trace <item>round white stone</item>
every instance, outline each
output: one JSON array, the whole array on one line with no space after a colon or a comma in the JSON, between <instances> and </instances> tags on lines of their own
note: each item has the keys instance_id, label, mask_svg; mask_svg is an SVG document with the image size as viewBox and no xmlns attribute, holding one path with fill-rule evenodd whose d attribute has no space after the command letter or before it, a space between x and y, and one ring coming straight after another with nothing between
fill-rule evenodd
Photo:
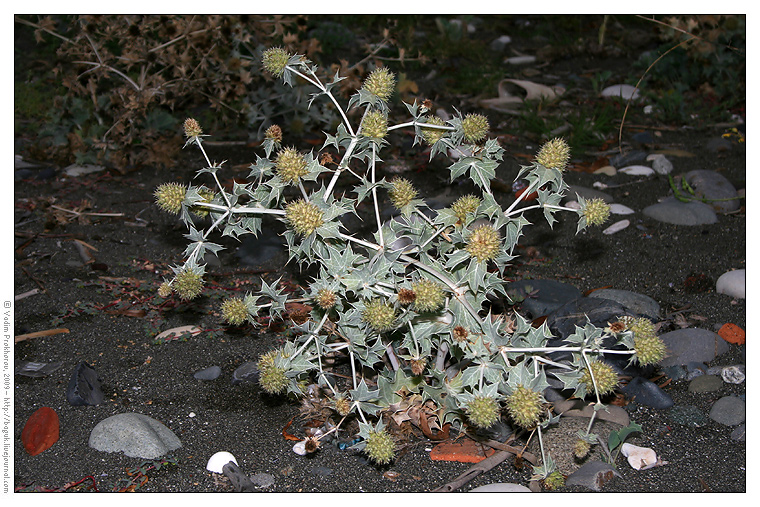
<instances>
[{"instance_id":1,"label":"round white stone","mask_svg":"<svg viewBox=\"0 0 760 507\"><path fill-rule=\"evenodd\" d=\"M231 461L238 465L235 457L231 453L224 451L220 451L211 456L208 461L206 468L207 470L215 473L222 474L223 472L223 466Z\"/></svg>"}]
</instances>

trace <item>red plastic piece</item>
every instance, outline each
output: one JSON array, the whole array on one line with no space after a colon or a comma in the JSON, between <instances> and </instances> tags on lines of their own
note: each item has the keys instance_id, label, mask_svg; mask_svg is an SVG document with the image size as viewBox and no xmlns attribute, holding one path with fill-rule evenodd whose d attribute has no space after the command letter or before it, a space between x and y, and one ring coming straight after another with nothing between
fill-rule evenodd
<instances>
[{"instance_id":1,"label":"red plastic piece","mask_svg":"<svg viewBox=\"0 0 760 507\"><path fill-rule=\"evenodd\" d=\"M34 456L44 451L52 446L59 438L59 418L56 412L52 409L48 407L41 407L29 417L22 431L21 439L25 449L30 455Z\"/></svg>"},{"instance_id":2,"label":"red plastic piece","mask_svg":"<svg viewBox=\"0 0 760 507\"><path fill-rule=\"evenodd\" d=\"M732 323L726 323L720 329L718 333L724 340L730 343L740 345L745 343L745 331L738 326Z\"/></svg>"}]
</instances>

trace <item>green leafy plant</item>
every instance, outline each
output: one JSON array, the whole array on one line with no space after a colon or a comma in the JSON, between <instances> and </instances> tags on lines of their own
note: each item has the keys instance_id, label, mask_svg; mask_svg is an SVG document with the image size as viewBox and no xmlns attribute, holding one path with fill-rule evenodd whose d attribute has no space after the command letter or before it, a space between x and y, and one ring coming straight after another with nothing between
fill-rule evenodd
<instances>
[{"instance_id":1,"label":"green leafy plant","mask_svg":"<svg viewBox=\"0 0 760 507\"><path fill-rule=\"evenodd\" d=\"M223 247L211 241L213 232L236 237L259 233L267 219L285 223L284 239L292 260L315 273L298 297L291 297L276 283L261 282L261 290L241 297L221 310L230 323L251 322L262 313L272 319L281 318L287 303L310 304L309 319L292 325L293 338L259 358L260 386L268 393L304 397L308 384L317 383L331 397L338 429L349 417L359 422L360 447L379 464L392 462L395 444L382 417L416 402L444 427L487 427L503 417L542 438L542 428L557 421L542 396L551 375L580 398L593 395L597 411L604 408L601 396L615 387L618 378L604 360L605 355L618 354L647 365L662 358L661 340L639 319L624 319L602 330L590 324L577 328L562 347L547 346L551 334L545 323L538 328L522 318L493 314L488 308L488 298L506 295L506 282L501 276L513 255L530 209L541 210L550 225L561 210L578 216L578 231L607 221L610 209L602 200L578 198L579 210L559 205L567 188L562 175L571 153L564 139L551 139L540 148L533 163L522 167L517 177L528 181L524 197L536 190L538 200L520 207L522 196L504 209L491 191L491 182L504 153L497 140L488 138L489 122L483 115L456 111L446 122L432 114L425 105L404 103L406 120L392 124L388 100L394 92L396 77L388 68L375 68L344 106L332 92L343 77L336 73L331 82L321 82L315 66L303 56L276 47L263 52L262 67L288 84L299 78L316 88L311 100L325 99L335 105L342 122L316 153L283 146L280 127L267 128L263 152L250 167L249 181L225 190L218 179L223 165L211 162L205 153L203 128L193 119L185 120L186 147L197 147L206 162L195 177L207 179L211 186L164 184L155 191L159 207L178 215L187 226L189 242L182 264L173 267L174 276L162 283L162 295L175 293L182 299L194 298L203 290L204 254L217 252ZM431 159L452 152L459 155L448 167L451 180L470 178L481 195L465 195L448 207L431 210L408 179L380 177L381 151L389 145L388 133L404 128L414 133L414 145L429 145ZM372 233L348 230L341 218L369 204ZM351 373L345 386L339 385L329 373L338 358L347 361ZM545 479L555 471L550 456L543 456L543 466L534 471ZM385 192L392 208L392 219L382 220ZM323 162L337 152L341 155L334 168ZM635 344L645 338L646 354L640 354ZM556 473L550 483L559 485ZM554 358L560 352L570 358Z\"/></svg>"}]
</instances>

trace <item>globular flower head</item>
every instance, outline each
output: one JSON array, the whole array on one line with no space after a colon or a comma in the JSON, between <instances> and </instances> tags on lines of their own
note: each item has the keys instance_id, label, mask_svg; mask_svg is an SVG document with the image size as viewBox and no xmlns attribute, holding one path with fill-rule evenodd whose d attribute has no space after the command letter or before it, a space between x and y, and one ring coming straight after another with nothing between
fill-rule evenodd
<instances>
[{"instance_id":1,"label":"globular flower head","mask_svg":"<svg viewBox=\"0 0 760 507\"><path fill-rule=\"evenodd\" d=\"M284 369L276 365L276 360L281 354L280 350L272 350L262 356L257 364L259 371L259 383L262 388L266 392L274 395L282 393L286 389L289 384L289 380Z\"/></svg>"},{"instance_id":2,"label":"globular flower head","mask_svg":"<svg viewBox=\"0 0 760 507\"><path fill-rule=\"evenodd\" d=\"M586 219L586 223L590 225L600 225L608 220L610 213L610 206L602 198L594 198L585 202L585 205L581 211L583 217Z\"/></svg>"},{"instance_id":3,"label":"globular flower head","mask_svg":"<svg viewBox=\"0 0 760 507\"><path fill-rule=\"evenodd\" d=\"M210 203L214 199L215 195L214 191L205 187L201 187L198 191L198 193L202 198L202 202ZM197 217L203 218L209 215L209 210L198 207L193 208L193 212Z\"/></svg>"},{"instance_id":4,"label":"globular flower head","mask_svg":"<svg viewBox=\"0 0 760 507\"><path fill-rule=\"evenodd\" d=\"M331 290L323 288L318 290L315 301L320 308L324 310L328 310L336 305L337 298L336 294Z\"/></svg>"},{"instance_id":5,"label":"globular flower head","mask_svg":"<svg viewBox=\"0 0 760 507\"><path fill-rule=\"evenodd\" d=\"M479 262L483 262L491 260L498 256L500 251L501 241L500 234L492 225L486 224L475 229L470 235L465 248L468 253Z\"/></svg>"},{"instance_id":6,"label":"globular flower head","mask_svg":"<svg viewBox=\"0 0 760 507\"><path fill-rule=\"evenodd\" d=\"M488 133L490 126L488 120L485 116L478 114L467 114L462 121L462 125L465 140L470 143L476 143L485 138Z\"/></svg>"},{"instance_id":7,"label":"globular flower head","mask_svg":"<svg viewBox=\"0 0 760 507\"><path fill-rule=\"evenodd\" d=\"M279 151L275 163L276 172L285 183L296 184L300 178L308 174L307 163L304 157L294 148L290 147Z\"/></svg>"},{"instance_id":8,"label":"globular flower head","mask_svg":"<svg viewBox=\"0 0 760 507\"><path fill-rule=\"evenodd\" d=\"M586 457L590 450L591 444L587 440L582 438L578 438L573 445L573 453L578 459L582 459Z\"/></svg>"},{"instance_id":9,"label":"globular flower head","mask_svg":"<svg viewBox=\"0 0 760 507\"><path fill-rule=\"evenodd\" d=\"M466 410L468 419L478 428L488 428L498 421L500 409L498 401L492 397L480 395L476 397L467 404Z\"/></svg>"},{"instance_id":10,"label":"globular flower head","mask_svg":"<svg viewBox=\"0 0 760 507\"><path fill-rule=\"evenodd\" d=\"M290 203L286 206L285 213L286 220L292 229L298 234L302 236L307 236L313 232L324 223L324 215L322 210L314 204L301 199Z\"/></svg>"},{"instance_id":11,"label":"globular flower head","mask_svg":"<svg viewBox=\"0 0 760 507\"><path fill-rule=\"evenodd\" d=\"M416 298L416 293L412 289L400 288L397 294L398 301L402 306L407 306L415 302Z\"/></svg>"},{"instance_id":12,"label":"globular flower head","mask_svg":"<svg viewBox=\"0 0 760 507\"><path fill-rule=\"evenodd\" d=\"M182 184L171 182L173 183L165 183L158 186L154 193L157 205L163 210L173 214L177 214L180 212L182 203L184 201L186 192L186 187Z\"/></svg>"},{"instance_id":13,"label":"globular flower head","mask_svg":"<svg viewBox=\"0 0 760 507\"><path fill-rule=\"evenodd\" d=\"M202 292L203 284L202 275L192 270L187 269L177 274L172 285L173 290L178 294L181 299L186 300L190 300L198 296Z\"/></svg>"},{"instance_id":14,"label":"globular flower head","mask_svg":"<svg viewBox=\"0 0 760 507\"><path fill-rule=\"evenodd\" d=\"M412 284L412 289L416 295L414 306L417 311L422 312L431 312L437 310L443 305L445 298L445 294L441 285L430 280L421 280Z\"/></svg>"},{"instance_id":15,"label":"globular flower head","mask_svg":"<svg viewBox=\"0 0 760 507\"><path fill-rule=\"evenodd\" d=\"M262 57L262 62L264 69L276 77L280 77L283 73L288 62L291 56L287 51L278 47L271 48L264 51Z\"/></svg>"},{"instance_id":16,"label":"globular flower head","mask_svg":"<svg viewBox=\"0 0 760 507\"><path fill-rule=\"evenodd\" d=\"M640 365L644 366L658 363L664 359L667 351L667 347L660 337L653 335L634 336L634 348L636 352L634 357Z\"/></svg>"},{"instance_id":17,"label":"globular flower head","mask_svg":"<svg viewBox=\"0 0 760 507\"><path fill-rule=\"evenodd\" d=\"M467 340L469 333L467 329L460 325L455 327L452 331L452 336L456 342L461 343Z\"/></svg>"},{"instance_id":18,"label":"globular flower head","mask_svg":"<svg viewBox=\"0 0 760 507\"><path fill-rule=\"evenodd\" d=\"M542 400L540 393L520 385L506 399L506 406L509 414L515 423L526 429L530 429L534 427L538 424L541 412Z\"/></svg>"},{"instance_id":19,"label":"globular flower head","mask_svg":"<svg viewBox=\"0 0 760 507\"><path fill-rule=\"evenodd\" d=\"M474 195L468 194L457 199L451 206L452 210L456 216L460 223L464 223L466 218L467 214L475 212L481 203L481 199Z\"/></svg>"},{"instance_id":20,"label":"globular flower head","mask_svg":"<svg viewBox=\"0 0 760 507\"><path fill-rule=\"evenodd\" d=\"M422 374L427 364L427 360L424 358L414 359L410 360L410 365L413 375L418 376Z\"/></svg>"},{"instance_id":21,"label":"globular flower head","mask_svg":"<svg viewBox=\"0 0 760 507\"><path fill-rule=\"evenodd\" d=\"M389 195L392 203L396 208L400 210L409 204L417 195L417 191L409 180L402 178L395 178L391 183L392 186L389 192Z\"/></svg>"},{"instance_id":22,"label":"globular flower head","mask_svg":"<svg viewBox=\"0 0 760 507\"><path fill-rule=\"evenodd\" d=\"M335 408L338 413L341 417L345 417L350 412L352 405L351 399L347 397L342 395L338 395L335 399Z\"/></svg>"},{"instance_id":23,"label":"globular flower head","mask_svg":"<svg viewBox=\"0 0 760 507\"><path fill-rule=\"evenodd\" d=\"M387 101L394 91L396 82L394 74L387 67L380 67L375 70L368 76L363 85L362 88L375 95L383 101Z\"/></svg>"},{"instance_id":24,"label":"globular flower head","mask_svg":"<svg viewBox=\"0 0 760 507\"><path fill-rule=\"evenodd\" d=\"M222 304L221 311L223 320L232 325L240 325L249 318L248 308L242 298L229 298Z\"/></svg>"},{"instance_id":25,"label":"globular flower head","mask_svg":"<svg viewBox=\"0 0 760 507\"><path fill-rule=\"evenodd\" d=\"M547 168L555 169L560 171L564 170L570 158L570 147L564 139L560 138L555 138L545 143L540 149L536 157L537 162Z\"/></svg>"},{"instance_id":26,"label":"globular flower head","mask_svg":"<svg viewBox=\"0 0 760 507\"><path fill-rule=\"evenodd\" d=\"M613 392L617 385L619 380L617 375L610 365L602 361L595 360L590 362L590 372L588 367L584 369L580 381L581 383L585 384L587 393L594 393L596 390L600 396ZM596 388L594 384L596 382ZM593 381L592 379L593 372Z\"/></svg>"},{"instance_id":27,"label":"globular flower head","mask_svg":"<svg viewBox=\"0 0 760 507\"><path fill-rule=\"evenodd\" d=\"M368 456L379 465L384 465L390 463L394 457L395 451L395 444L392 438L385 429L378 431L370 431L366 441L365 451Z\"/></svg>"},{"instance_id":28,"label":"globular flower head","mask_svg":"<svg viewBox=\"0 0 760 507\"><path fill-rule=\"evenodd\" d=\"M361 134L366 137L375 138L384 138L387 133L387 119L385 115L379 111L369 111L362 120L361 129Z\"/></svg>"},{"instance_id":29,"label":"globular flower head","mask_svg":"<svg viewBox=\"0 0 760 507\"><path fill-rule=\"evenodd\" d=\"M166 298L170 296L172 292L172 290L171 286L168 282L164 281L160 285L158 289L158 295L163 298Z\"/></svg>"},{"instance_id":30,"label":"globular flower head","mask_svg":"<svg viewBox=\"0 0 760 507\"><path fill-rule=\"evenodd\" d=\"M365 304L365 308L362 313L362 321L366 322L371 328L378 332L390 330L393 326L396 316L396 312L394 308L383 300L378 298L370 301Z\"/></svg>"},{"instance_id":31,"label":"globular flower head","mask_svg":"<svg viewBox=\"0 0 760 507\"><path fill-rule=\"evenodd\" d=\"M555 470L548 475L543 481L545 487L549 490L555 490L560 488L565 485L565 477L562 473L557 470Z\"/></svg>"},{"instance_id":32,"label":"globular flower head","mask_svg":"<svg viewBox=\"0 0 760 507\"><path fill-rule=\"evenodd\" d=\"M197 120L191 118L187 118L183 124L184 133L187 138L192 138L197 137L202 135L202 129Z\"/></svg>"},{"instance_id":33,"label":"globular flower head","mask_svg":"<svg viewBox=\"0 0 760 507\"><path fill-rule=\"evenodd\" d=\"M271 140L277 143L281 143L283 134L282 132L282 128L275 124L269 127L265 132L265 139Z\"/></svg>"},{"instance_id":34,"label":"globular flower head","mask_svg":"<svg viewBox=\"0 0 760 507\"><path fill-rule=\"evenodd\" d=\"M421 127L421 133L423 138L429 145L433 145L446 135L447 131L444 129L440 129L432 127ZM424 122L433 125L445 126L444 120L437 116L429 115L424 120Z\"/></svg>"}]
</instances>

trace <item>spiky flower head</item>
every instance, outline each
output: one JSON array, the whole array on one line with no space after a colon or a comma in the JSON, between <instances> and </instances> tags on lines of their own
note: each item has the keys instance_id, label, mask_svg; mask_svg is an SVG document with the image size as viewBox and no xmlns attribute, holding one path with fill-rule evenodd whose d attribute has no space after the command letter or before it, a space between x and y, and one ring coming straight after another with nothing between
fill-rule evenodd
<instances>
[{"instance_id":1,"label":"spiky flower head","mask_svg":"<svg viewBox=\"0 0 760 507\"><path fill-rule=\"evenodd\" d=\"M458 219L460 223L464 223L465 220L468 213L474 213L481 203L481 199L474 195L468 194L457 199L451 206L452 210Z\"/></svg>"},{"instance_id":2,"label":"spiky flower head","mask_svg":"<svg viewBox=\"0 0 760 507\"><path fill-rule=\"evenodd\" d=\"M263 355L259 360L257 364L259 371L259 383L266 393L275 395L283 392L289 384L289 380L284 369L276 365L276 360L281 354L281 350L272 350Z\"/></svg>"},{"instance_id":3,"label":"spiky flower head","mask_svg":"<svg viewBox=\"0 0 760 507\"><path fill-rule=\"evenodd\" d=\"M365 90L375 95L383 101L387 101L393 93L395 86L395 75L386 67L381 67L374 70L366 79L362 87Z\"/></svg>"},{"instance_id":4,"label":"spiky flower head","mask_svg":"<svg viewBox=\"0 0 760 507\"><path fill-rule=\"evenodd\" d=\"M171 286L168 282L164 281L160 285L158 289L158 295L163 298L166 298L170 296L172 292L172 290Z\"/></svg>"},{"instance_id":5,"label":"spiky flower head","mask_svg":"<svg viewBox=\"0 0 760 507\"><path fill-rule=\"evenodd\" d=\"M186 192L186 187L182 184L171 182L173 183L165 183L158 186L154 193L157 205L163 210L173 214L177 214L180 212L182 203L184 201Z\"/></svg>"},{"instance_id":6,"label":"spiky flower head","mask_svg":"<svg viewBox=\"0 0 760 507\"><path fill-rule=\"evenodd\" d=\"M212 201L215 196L214 191L205 187L198 188L198 193L202 199L200 202L209 203ZM193 207L193 213L200 218L204 218L209 215L209 210L204 208L198 207Z\"/></svg>"},{"instance_id":7,"label":"spiky flower head","mask_svg":"<svg viewBox=\"0 0 760 507\"><path fill-rule=\"evenodd\" d=\"M281 127L275 124L269 127L265 132L265 139L271 140L277 143L281 143L283 134Z\"/></svg>"},{"instance_id":8,"label":"spiky flower head","mask_svg":"<svg viewBox=\"0 0 760 507\"><path fill-rule=\"evenodd\" d=\"M387 133L388 126L387 123L387 119L385 115L379 111L370 111L364 117L361 124L361 134L366 137L375 138L384 138Z\"/></svg>"},{"instance_id":9,"label":"spiky flower head","mask_svg":"<svg viewBox=\"0 0 760 507\"><path fill-rule=\"evenodd\" d=\"M509 414L515 423L526 429L530 429L534 427L538 424L540 416L542 403L543 403L541 395L537 392L520 385L506 399L506 406Z\"/></svg>"},{"instance_id":10,"label":"spiky flower head","mask_svg":"<svg viewBox=\"0 0 760 507\"><path fill-rule=\"evenodd\" d=\"M264 69L276 77L280 77L283 73L287 64L291 57L291 55L285 50L278 47L274 47L264 51L262 55L262 62Z\"/></svg>"},{"instance_id":11,"label":"spiky flower head","mask_svg":"<svg viewBox=\"0 0 760 507\"><path fill-rule=\"evenodd\" d=\"M586 219L586 223L590 225L600 225L608 220L610 213L610 206L602 198L594 198L585 202L585 207L581 210L582 216Z\"/></svg>"},{"instance_id":12,"label":"spiky flower head","mask_svg":"<svg viewBox=\"0 0 760 507\"><path fill-rule=\"evenodd\" d=\"M412 284L412 289L416 295L414 305L416 311L423 312L431 312L440 308L444 304L445 295L441 285L430 280L421 280Z\"/></svg>"},{"instance_id":13,"label":"spiky flower head","mask_svg":"<svg viewBox=\"0 0 760 507\"><path fill-rule=\"evenodd\" d=\"M337 301L337 297L334 291L324 288L318 290L316 296L315 301L319 308L324 310L328 310L335 306Z\"/></svg>"},{"instance_id":14,"label":"spiky flower head","mask_svg":"<svg viewBox=\"0 0 760 507\"><path fill-rule=\"evenodd\" d=\"M197 120L191 118L187 118L183 124L184 133L187 138L191 138L198 137L202 135L202 129Z\"/></svg>"},{"instance_id":15,"label":"spiky flower head","mask_svg":"<svg viewBox=\"0 0 760 507\"><path fill-rule=\"evenodd\" d=\"M186 300L190 300L198 296L202 292L203 284L202 275L192 270L186 269L177 274L172 285L173 290L178 294L181 299Z\"/></svg>"},{"instance_id":16,"label":"spiky flower head","mask_svg":"<svg viewBox=\"0 0 760 507\"><path fill-rule=\"evenodd\" d=\"M499 255L500 249L500 234L491 224L485 224L475 229L469 236L465 249L471 256L480 262L488 261L493 259Z\"/></svg>"},{"instance_id":17,"label":"spiky flower head","mask_svg":"<svg viewBox=\"0 0 760 507\"><path fill-rule=\"evenodd\" d=\"M587 440L582 438L578 438L573 445L573 453L578 459L582 459L586 457L590 450L591 444Z\"/></svg>"},{"instance_id":18,"label":"spiky flower head","mask_svg":"<svg viewBox=\"0 0 760 507\"><path fill-rule=\"evenodd\" d=\"M410 360L410 365L413 375L418 376L422 374L427 364L427 360L424 358L414 359Z\"/></svg>"},{"instance_id":19,"label":"spiky flower head","mask_svg":"<svg viewBox=\"0 0 760 507\"><path fill-rule=\"evenodd\" d=\"M334 401L336 410L341 417L345 417L350 412L352 405L351 399L349 397L339 394Z\"/></svg>"},{"instance_id":20,"label":"spiky flower head","mask_svg":"<svg viewBox=\"0 0 760 507\"><path fill-rule=\"evenodd\" d=\"M466 411L468 419L478 428L488 428L494 424L498 419L500 409L498 401L492 397L479 395L473 398L466 406Z\"/></svg>"},{"instance_id":21,"label":"spiky flower head","mask_svg":"<svg viewBox=\"0 0 760 507\"><path fill-rule=\"evenodd\" d=\"M248 308L242 298L229 298L222 304L221 309L223 320L232 325L240 325L249 318Z\"/></svg>"},{"instance_id":22,"label":"spiky flower head","mask_svg":"<svg viewBox=\"0 0 760 507\"><path fill-rule=\"evenodd\" d=\"M324 215L322 210L314 204L302 199L286 204L285 215L286 221L296 233L302 236L308 236L324 223Z\"/></svg>"},{"instance_id":23,"label":"spiky flower head","mask_svg":"<svg viewBox=\"0 0 760 507\"><path fill-rule=\"evenodd\" d=\"M409 204L417 195L417 191L409 180L402 178L394 178L391 182L392 187L389 191L389 196L394 207L400 210Z\"/></svg>"},{"instance_id":24,"label":"spiky flower head","mask_svg":"<svg viewBox=\"0 0 760 507\"><path fill-rule=\"evenodd\" d=\"M308 174L307 163L304 157L295 148L289 147L279 151L275 161L276 172L281 179L287 183L292 184L296 184L300 178Z\"/></svg>"},{"instance_id":25,"label":"spiky flower head","mask_svg":"<svg viewBox=\"0 0 760 507\"><path fill-rule=\"evenodd\" d=\"M644 366L661 362L666 357L667 347L661 338L653 334L650 335L634 336L634 348L636 353L634 357L640 365Z\"/></svg>"},{"instance_id":26,"label":"spiky flower head","mask_svg":"<svg viewBox=\"0 0 760 507\"><path fill-rule=\"evenodd\" d=\"M380 465L384 465L390 463L394 457L395 449L395 444L389 433L384 429L379 431L373 430L369 432L366 442L365 453L374 461Z\"/></svg>"},{"instance_id":27,"label":"spiky flower head","mask_svg":"<svg viewBox=\"0 0 760 507\"><path fill-rule=\"evenodd\" d=\"M619 381L618 376L610 365L602 361L596 360L590 362L590 371L588 367L584 368L580 381L581 383L585 384L587 393L594 393L596 390L600 396L613 392ZM594 382L597 384L595 389ZM592 380L593 373L593 382Z\"/></svg>"},{"instance_id":28,"label":"spiky flower head","mask_svg":"<svg viewBox=\"0 0 760 507\"><path fill-rule=\"evenodd\" d=\"M565 485L565 477L560 471L556 470L548 475L543 481L545 487L549 490L555 490L560 488Z\"/></svg>"},{"instance_id":29,"label":"spiky flower head","mask_svg":"<svg viewBox=\"0 0 760 507\"><path fill-rule=\"evenodd\" d=\"M470 143L476 143L485 138L488 133L490 126L487 118L480 114L467 114L462 121L462 125L465 140Z\"/></svg>"},{"instance_id":30,"label":"spiky flower head","mask_svg":"<svg viewBox=\"0 0 760 507\"><path fill-rule=\"evenodd\" d=\"M407 306L415 302L416 298L416 293L410 289L402 288L398 290L397 297L400 304L404 306Z\"/></svg>"},{"instance_id":31,"label":"spiky flower head","mask_svg":"<svg viewBox=\"0 0 760 507\"><path fill-rule=\"evenodd\" d=\"M447 131L446 130L433 127L421 127L421 133L423 138L428 144L433 145L446 135ZM424 120L425 123L433 125L445 126L444 120L437 116L433 115L429 115Z\"/></svg>"},{"instance_id":32,"label":"spiky flower head","mask_svg":"<svg viewBox=\"0 0 760 507\"><path fill-rule=\"evenodd\" d=\"M377 298L370 301L365 304L365 308L362 313L362 321L366 322L370 327L379 332L390 330L393 326L396 316L396 312L394 308L381 299Z\"/></svg>"},{"instance_id":33,"label":"spiky flower head","mask_svg":"<svg viewBox=\"0 0 760 507\"><path fill-rule=\"evenodd\" d=\"M547 168L563 171L565 168L570 158L570 147L564 139L560 138L554 138L543 145L540 149L536 158L537 162Z\"/></svg>"},{"instance_id":34,"label":"spiky flower head","mask_svg":"<svg viewBox=\"0 0 760 507\"><path fill-rule=\"evenodd\" d=\"M452 331L452 338L459 343L466 341L469 334L467 329L460 325L455 327Z\"/></svg>"}]
</instances>

